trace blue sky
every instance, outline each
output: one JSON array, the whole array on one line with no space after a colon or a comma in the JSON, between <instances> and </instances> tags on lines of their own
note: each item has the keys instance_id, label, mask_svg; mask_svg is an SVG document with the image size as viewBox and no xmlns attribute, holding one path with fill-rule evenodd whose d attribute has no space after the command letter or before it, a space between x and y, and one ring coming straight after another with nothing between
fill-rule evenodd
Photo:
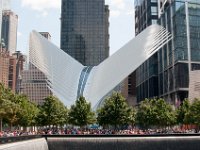
<instances>
[{"instance_id":1,"label":"blue sky","mask_svg":"<svg viewBox=\"0 0 200 150\"><path fill-rule=\"evenodd\" d=\"M18 44L17 49L28 55L28 49L29 33L33 30L40 32L49 32L52 37L52 42L58 46L60 45L60 7L61 0L11 0L11 9L17 14L19 18L18 29ZM134 37L134 4L133 0L106 0L106 4L108 4L110 9L110 26L109 30L110 36L110 54L112 54L121 47Z\"/></svg>"}]
</instances>

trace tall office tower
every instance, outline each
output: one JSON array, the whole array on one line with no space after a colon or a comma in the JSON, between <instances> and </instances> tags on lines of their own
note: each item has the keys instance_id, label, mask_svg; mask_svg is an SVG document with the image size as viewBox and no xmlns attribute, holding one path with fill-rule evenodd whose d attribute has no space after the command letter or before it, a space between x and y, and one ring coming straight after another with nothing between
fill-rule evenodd
<instances>
[{"instance_id":1,"label":"tall office tower","mask_svg":"<svg viewBox=\"0 0 200 150\"><path fill-rule=\"evenodd\" d=\"M17 30L18 20L18 16L13 12L10 10L3 10L2 25L2 29L1 31L2 37L0 38L4 39L5 44L6 48L11 53L9 54L15 53L17 44Z\"/></svg>"},{"instance_id":2,"label":"tall office tower","mask_svg":"<svg viewBox=\"0 0 200 150\"><path fill-rule=\"evenodd\" d=\"M24 61L23 56L19 51L15 53L11 56L10 57L8 50L4 48L1 48L0 51L0 83L3 83L6 87L10 88L13 92L18 92L18 87L19 78L20 74L23 69L23 67Z\"/></svg>"},{"instance_id":3,"label":"tall office tower","mask_svg":"<svg viewBox=\"0 0 200 150\"><path fill-rule=\"evenodd\" d=\"M146 98L151 97L158 96L158 80L157 61L158 57L156 52L151 58L147 60L139 67L138 67L136 71L131 74L128 78L128 93L130 98L132 97L136 97L137 101L138 102L145 99ZM158 19L158 0L136 0L134 1L135 9L135 34L136 36L146 28L151 25L156 23Z\"/></svg>"},{"instance_id":4,"label":"tall office tower","mask_svg":"<svg viewBox=\"0 0 200 150\"><path fill-rule=\"evenodd\" d=\"M135 35L137 35L145 29L152 24L155 24L157 22L158 16L158 1L160 0L134 0L135 10Z\"/></svg>"},{"instance_id":5,"label":"tall office tower","mask_svg":"<svg viewBox=\"0 0 200 150\"><path fill-rule=\"evenodd\" d=\"M29 99L33 102L37 104L42 105L44 101L44 97L45 98L49 96L53 94L52 93L50 89L49 85L47 81L47 77L45 76L43 72L42 72L32 64L30 62L29 67L29 69L27 70L23 70L22 73L20 85L20 93L27 95ZM51 35L47 32L40 32L41 36L42 35L49 40L51 40Z\"/></svg>"},{"instance_id":6,"label":"tall office tower","mask_svg":"<svg viewBox=\"0 0 200 150\"><path fill-rule=\"evenodd\" d=\"M109 11L108 6L105 5L105 0L82 0L84 1L76 0L62 0L61 23L61 49L73 57L81 63L86 66L96 66L106 58L108 57L109 53L109 35L108 31L109 23L108 19L109 15Z\"/></svg>"},{"instance_id":7,"label":"tall office tower","mask_svg":"<svg viewBox=\"0 0 200 150\"><path fill-rule=\"evenodd\" d=\"M6 86L4 87L8 87L8 83L9 71L9 55L8 51L5 51L7 50L1 47L0 48L0 83L2 83Z\"/></svg>"},{"instance_id":8,"label":"tall office tower","mask_svg":"<svg viewBox=\"0 0 200 150\"><path fill-rule=\"evenodd\" d=\"M189 79L191 79L190 72L194 70L200 70L200 46L199 42L200 28L200 1L194 0L181 0L183 1L175 0L159 0L157 4L158 10L156 13L156 15L158 11L158 23L167 29L173 35L173 39L149 59L144 62L136 71L136 88L137 98L138 102L147 98L156 97L160 97L175 105L179 105L185 98L188 98L188 93L194 91L189 91ZM147 0L142 3L135 3L136 13L135 20L136 35L148 25L148 16L145 12L149 2ZM154 18L150 18L152 24L154 22Z\"/></svg>"},{"instance_id":9,"label":"tall office tower","mask_svg":"<svg viewBox=\"0 0 200 150\"><path fill-rule=\"evenodd\" d=\"M173 40L163 47L158 53L158 57L159 87L159 96L163 97L172 103L177 104L177 105L186 98L188 98L188 93L193 92L189 90L190 76L190 72L194 70L200 70L200 46L199 42L200 34L200 0L184 0L180 1L176 0L171 0L161 4L161 16L158 22L163 26L169 31L173 34ZM194 90L198 90L198 83L197 86Z\"/></svg>"},{"instance_id":10,"label":"tall office tower","mask_svg":"<svg viewBox=\"0 0 200 150\"><path fill-rule=\"evenodd\" d=\"M17 52L13 53L11 58L14 60L15 60L16 64L15 63L16 69L15 69L16 71L15 76L12 78L14 78L14 82L12 86L10 86L14 88L16 93L19 93L20 91L20 87L21 79L22 71L24 70L25 60L26 56L21 53L20 51L15 51ZM11 69L13 68L11 67L10 67Z\"/></svg>"}]
</instances>

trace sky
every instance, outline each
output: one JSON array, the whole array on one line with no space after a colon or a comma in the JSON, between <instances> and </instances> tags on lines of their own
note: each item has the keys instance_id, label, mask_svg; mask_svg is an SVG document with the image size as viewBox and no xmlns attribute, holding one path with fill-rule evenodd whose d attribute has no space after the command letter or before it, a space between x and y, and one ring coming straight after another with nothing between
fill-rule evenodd
<instances>
[{"instance_id":1,"label":"sky","mask_svg":"<svg viewBox=\"0 0 200 150\"><path fill-rule=\"evenodd\" d=\"M29 40L29 35L32 30L35 30L39 32L49 32L52 37L52 42L60 48L60 22L61 10L60 8L61 4L61 0L11 0L11 9L17 14L19 19L18 22L18 29L17 50L25 54L28 54ZM110 55L115 52L124 45L130 40L134 37L134 0L105 0L109 6L110 12L109 22L110 22L109 32L110 36Z\"/></svg>"}]
</instances>

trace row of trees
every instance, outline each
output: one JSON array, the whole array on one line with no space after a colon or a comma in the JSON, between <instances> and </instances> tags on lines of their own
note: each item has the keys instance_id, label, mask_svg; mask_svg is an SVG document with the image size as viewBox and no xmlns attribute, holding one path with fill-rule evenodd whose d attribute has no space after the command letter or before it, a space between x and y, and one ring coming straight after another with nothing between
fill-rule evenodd
<instances>
[{"instance_id":1,"label":"row of trees","mask_svg":"<svg viewBox=\"0 0 200 150\"><path fill-rule=\"evenodd\" d=\"M191 105L188 100L185 100L180 107L176 109L172 106L162 99L147 99L141 102L137 108L133 108L126 103L126 99L119 93L113 93L112 96L105 100L105 101L101 108L96 111L98 112L92 112L91 105L84 97L80 97L70 109L67 109L67 107L55 97L52 96L45 98L43 106L37 106L33 103L30 102L26 96L18 94L13 94L10 90L5 88L1 83L0 85L0 121L10 125L10 127L15 126L21 126L25 127L30 126L62 126L68 124L83 127L87 125L96 123L104 127L112 126L116 128L128 125L138 125L143 128L156 127L164 127L171 126L177 124L192 124L200 126L200 101L196 99Z\"/></svg>"},{"instance_id":2,"label":"row of trees","mask_svg":"<svg viewBox=\"0 0 200 150\"><path fill-rule=\"evenodd\" d=\"M199 130L200 124L200 99L195 99L191 104L187 99L183 101L183 102L179 107L175 109L175 107L166 102L164 99L146 99L140 103L138 107L136 108L131 107L126 104L126 100L118 93L114 93L111 97L107 99L102 107L98 110L97 115L97 122L101 125L105 126L106 125L111 125L116 127L119 126L119 127L125 125L137 125L142 128L145 129L153 127L159 128L163 128L172 126L177 125L196 125L197 129L198 130Z\"/></svg>"},{"instance_id":3,"label":"row of trees","mask_svg":"<svg viewBox=\"0 0 200 150\"><path fill-rule=\"evenodd\" d=\"M91 105L84 97L80 97L75 103L69 110L61 104L61 102L57 99L56 102L60 104L56 106L54 101L51 105L49 102L50 99L55 99L57 98L51 97L47 98L41 110L41 114L46 112L50 112L45 115L38 118L43 119L43 125L49 125L47 124L56 125L70 124L73 125L83 127L87 125L96 123L106 128L110 126L115 128L120 128L129 125L133 125L131 126L137 125L142 128L151 128L149 127L163 128L175 125L191 124L195 125L200 126L200 100L196 99L191 105L188 100L183 101L179 108L175 109L176 108L168 103L163 99L146 99L140 103L137 108L132 107L128 105L126 99L119 93L113 93L112 96L105 100L104 104L96 112L92 112Z\"/></svg>"},{"instance_id":4,"label":"row of trees","mask_svg":"<svg viewBox=\"0 0 200 150\"><path fill-rule=\"evenodd\" d=\"M36 124L35 119L39 111L39 110L35 104L30 102L26 96L25 95L13 94L10 89L5 88L3 85L4 84L0 84L0 124L0 130L2 130L2 122L8 123L10 126L11 129L13 125L26 126L31 126L35 124Z\"/></svg>"}]
</instances>

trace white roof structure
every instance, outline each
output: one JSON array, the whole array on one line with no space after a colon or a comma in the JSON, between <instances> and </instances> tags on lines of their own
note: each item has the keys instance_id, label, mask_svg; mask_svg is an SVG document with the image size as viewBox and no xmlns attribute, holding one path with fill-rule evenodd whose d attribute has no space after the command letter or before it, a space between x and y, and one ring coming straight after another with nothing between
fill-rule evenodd
<instances>
[{"instance_id":1,"label":"white roof structure","mask_svg":"<svg viewBox=\"0 0 200 150\"><path fill-rule=\"evenodd\" d=\"M35 31L32 32L30 36L30 62L43 72L47 76L50 87L49 87L52 91L64 104L69 105L73 104L78 97L82 95L91 102L92 106L95 108L99 105L103 97L109 93L113 89L146 60L150 57L156 52L172 38L171 34L162 27L158 25L152 25L146 29L120 49L117 52L97 66L84 66L60 49L47 40L45 38Z\"/></svg>"}]
</instances>

